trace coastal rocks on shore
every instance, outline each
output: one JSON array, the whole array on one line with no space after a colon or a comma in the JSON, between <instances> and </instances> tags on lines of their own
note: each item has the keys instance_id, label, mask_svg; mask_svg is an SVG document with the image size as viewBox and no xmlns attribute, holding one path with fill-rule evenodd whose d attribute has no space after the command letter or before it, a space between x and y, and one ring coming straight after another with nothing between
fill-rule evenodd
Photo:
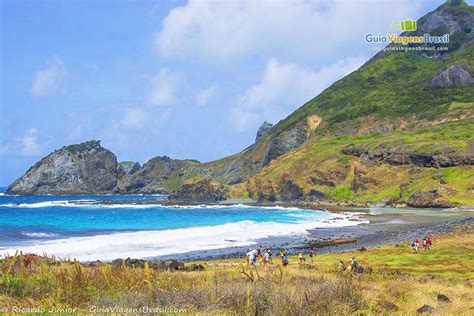
<instances>
[{"instance_id":1,"label":"coastal rocks on shore","mask_svg":"<svg viewBox=\"0 0 474 316\"><path fill-rule=\"evenodd\" d=\"M116 156L111 152L100 145L100 141L89 141L84 143L67 146L55 151L42 159L29 169L26 173L7 188L7 194L26 194L30 195L39 194L88 194L109 193L115 188L118 180L117 161Z\"/></svg>"},{"instance_id":2,"label":"coastal rocks on shore","mask_svg":"<svg viewBox=\"0 0 474 316\"><path fill-rule=\"evenodd\" d=\"M170 200L176 200L185 202L200 203L212 203L222 201L228 198L228 191L226 186L222 184L213 181L209 178L205 177L196 177L190 179L186 181L177 189L170 195Z\"/></svg>"},{"instance_id":3,"label":"coastal rocks on shore","mask_svg":"<svg viewBox=\"0 0 474 316\"><path fill-rule=\"evenodd\" d=\"M452 206L449 202L444 199L440 193L440 189L429 191L425 191L419 190L414 192L409 198L407 202L407 205L412 207L423 208L429 207L448 208Z\"/></svg>"}]
</instances>

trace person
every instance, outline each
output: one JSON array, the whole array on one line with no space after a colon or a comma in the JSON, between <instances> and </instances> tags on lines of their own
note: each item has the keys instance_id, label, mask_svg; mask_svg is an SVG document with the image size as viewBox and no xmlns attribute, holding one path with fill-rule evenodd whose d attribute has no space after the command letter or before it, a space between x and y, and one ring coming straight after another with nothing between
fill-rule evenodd
<instances>
[{"instance_id":1,"label":"person","mask_svg":"<svg viewBox=\"0 0 474 316\"><path fill-rule=\"evenodd\" d=\"M282 266L286 267L289 263L288 256L286 252L287 251L283 251L282 262Z\"/></svg>"},{"instance_id":2,"label":"person","mask_svg":"<svg viewBox=\"0 0 474 316\"><path fill-rule=\"evenodd\" d=\"M417 253L418 251L419 241L417 237L412 243L412 253Z\"/></svg>"},{"instance_id":3,"label":"person","mask_svg":"<svg viewBox=\"0 0 474 316\"><path fill-rule=\"evenodd\" d=\"M350 261L351 271L353 272L357 272L359 267L359 265L355 257L351 257Z\"/></svg>"},{"instance_id":4,"label":"person","mask_svg":"<svg viewBox=\"0 0 474 316\"><path fill-rule=\"evenodd\" d=\"M270 262L270 257L269 250L265 250L267 251L264 251L264 254L263 265L265 268L266 264Z\"/></svg>"},{"instance_id":5,"label":"person","mask_svg":"<svg viewBox=\"0 0 474 316\"><path fill-rule=\"evenodd\" d=\"M422 245L425 251L427 250L427 237L424 237L422 240Z\"/></svg>"},{"instance_id":6,"label":"person","mask_svg":"<svg viewBox=\"0 0 474 316\"><path fill-rule=\"evenodd\" d=\"M300 265L304 264L306 260L306 257L305 256L301 251L298 256L300 263Z\"/></svg>"},{"instance_id":7,"label":"person","mask_svg":"<svg viewBox=\"0 0 474 316\"><path fill-rule=\"evenodd\" d=\"M246 259L247 265L250 265L251 263L252 250L253 249L249 248L247 253L246 254Z\"/></svg>"},{"instance_id":8,"label":"person","mask_svg":"<svg viewBox=\"0 0 474 316\"><path fill-rule=\"evenodd\" d=\"M432 240L428 235L427 240L427 249L430 250L432 246Z\"/></svg>"},{"instance_id":9,"label":"person","mask_svg":"<svg viewBox=\"0 0 474 316\"><path fill-rule=\"evenodd\" d=\"M251 260L252 264L253 265L255 266L257 259L258 255L258 251L255 249L253 249L252 252Z\"/></svg>"},{"instance_id":10,"label":"person","mask_svg":"<svg viewBox=\"0 0 474 316\"><path fill-rule=\"evenodd\" d=\"M314 256L315 252L313 248L311 248L309 252L310 262L313 263L314 261Z\"/></svg>"},{"instance_id":11,"label":"person","mask_svg":"<svg viewBox=\"0 0 474 316\"><path fill-rule=\"evenodd\" d=\"M272 263L273 263L272 259L274 251L273 250L271 246L268 250L269 256L269 262Z\"/></svg>"}]
</instances>

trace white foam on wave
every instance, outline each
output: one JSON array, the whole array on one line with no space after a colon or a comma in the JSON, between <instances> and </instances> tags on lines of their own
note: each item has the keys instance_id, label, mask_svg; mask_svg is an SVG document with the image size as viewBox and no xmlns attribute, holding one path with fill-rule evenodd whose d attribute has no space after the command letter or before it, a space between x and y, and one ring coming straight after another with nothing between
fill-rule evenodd
<instances>
[{"instance_id":1,"label":"white foam on wave","mask_svg":"<svg viewBox=\"0 0 474 316\"><path fill-rule=\"evenodd\" d=\"M24 203L16 204L14 203L0 204L1 207L20 208L33 208L56 207L70 207L83 208L87 207L98 208L134 208L139 209L150 208L160 206L162 205L160 204L105 204L92 200L61 200L59 201L51 201L28 203Z\"/></svg>"},{"instance_id":2,"label":"white foam on wave","mask_svg":"<svg viewBox=\"0 0 474 316\"><path fill-rule=\"evenodd\" d=\"M133 203L101 203L101 201L93 200L59 200L57 201L50 201L14 204L14 203L0 204L0 207L21 208L33 208L56 207L71 207L84 208L88 207L97 208L120 209L145 209L159 207L177 209L218 209L233 208L231 209L240 208L275 210L298 211L305 211L295 207L273 206L254 206L242 204L218 205L208 205L204 204L198 205L164 205L158 202L154 203L139 204Z\"/></svg>"},{"instance_id":3,"label":"white foam on wave","mask_svg":"<svg viewBox=\"0 0 474 316\"><path fill-rule=\"evenodd\" d=\"M246 220L237 222L213 226L190 227L177 229L106 234L93 236L64 238L52 240L40 240L21 247L22 252L41 254L45 253L62 257L76 258L83 261L102 260L110 260L129 257L136 258L148 258L157 256L234 247L248 246L254 244L261 239L273 236L303 235L308 234L308 230L315 228L352 226L367 222L350 213L339 213L337 214L328 214L322 219L316 220L315 215L309 214L306 219L295 223L282 223L266 222L260 223ZM16 248L6 247L0 249L0 253L15 253Z\"/></svg>"},{"instance_id":4,"label":"white foam on wave","mask_svg":"<svg viewBox=\"0 0 474 316\"><path fill-rule=\"evenodd\" d=\"M46 238L57 237L58 235L53 233L35 232L21 232L21 234L27 237L42 238Z\"/></svg>"}]
</instances>

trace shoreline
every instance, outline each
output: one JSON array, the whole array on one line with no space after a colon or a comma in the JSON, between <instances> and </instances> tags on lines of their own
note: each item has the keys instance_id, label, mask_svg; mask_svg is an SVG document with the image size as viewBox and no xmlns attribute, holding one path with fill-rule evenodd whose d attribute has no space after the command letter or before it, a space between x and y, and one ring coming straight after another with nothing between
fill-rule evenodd
<instances>
[{"instance_id":1,"label":"shoreline","mask_svg":"<svg viewBox=\"0 0 474 316\"><path fill-rule=\"evenodd\" d=\"M306 252L311 248L309 244L317 242L328 242L336 240L348 240L355 239L356 242L336 245L330 245L320 248L315 248L316 254L335 253L375 248L386 245L397 245L401 243L410 241L417 237L421 238L426 235L430 236L449 233L468 231L473 229L469 227L474 225L474 215L453 220L419 224L403 224L387 225L383 223L361 224L356 226L352 226L335 228L319 228L310 230L308 236L290 237L286 236L280 237L271 237L257 241L256 245L251 246L235 247L202 251L197 251L179 254L174 254L145 258L145 260L176 260L184 262L207 261L226 259L234 259L243 258L248 249L260 246L263 248L271 247L275 250L282 248L286 249L290 255L294 255L301 251Z\"/></svg>"}]
</instances>

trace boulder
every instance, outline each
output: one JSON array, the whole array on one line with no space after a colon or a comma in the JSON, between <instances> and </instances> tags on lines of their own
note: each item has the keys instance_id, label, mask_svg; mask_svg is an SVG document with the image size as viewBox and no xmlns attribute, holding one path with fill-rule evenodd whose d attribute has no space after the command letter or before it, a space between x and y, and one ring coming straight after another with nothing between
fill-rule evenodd
<instances>
[{"instance_id":1,"label":"boulder","mask_svg":"<svg viewBox=\"0 0 474 316\"><path fill-rule=\"evenodd\" d=\"M377 302L377 311L382 313L383 312L394 312L398 311L398 306L392 302L385 300L381 300Z\"/></svg>"},{"instance_id":2,"label":"boulder","mask_svg":"<svg viewBox=\"0 0 474 316\"><path fill-rule=\"evenodd\" d=\"M446 295L442 294L438 294L437 297L437 301L441 303L447 303L447 304L451 303L451 301Z\"/></svg>"},{"instance_id":3,"label":"boulder","mask_svg":"<svg viewBox=\"0 0 474 316\"><path fill-rule=\"evenodd\" d=\"M417 314L425 314L432 313L436 310L435 309L433 306L427 305L426 304L416 310Z\"/></svg>"},{"instance_id":4,"label":"boulder","mask_svg":"<svg viewBox=\"0 0 474 316\"><path fill-rule=\"evenodd\" d=\"M431 81L431 85L437 87L449 87L456 86L454 87L464 86L468 86L474 84L474 80L468 70L463 66L459 64L455 64L450 66L436 75Z\"/></svg>"}]
</instances>

